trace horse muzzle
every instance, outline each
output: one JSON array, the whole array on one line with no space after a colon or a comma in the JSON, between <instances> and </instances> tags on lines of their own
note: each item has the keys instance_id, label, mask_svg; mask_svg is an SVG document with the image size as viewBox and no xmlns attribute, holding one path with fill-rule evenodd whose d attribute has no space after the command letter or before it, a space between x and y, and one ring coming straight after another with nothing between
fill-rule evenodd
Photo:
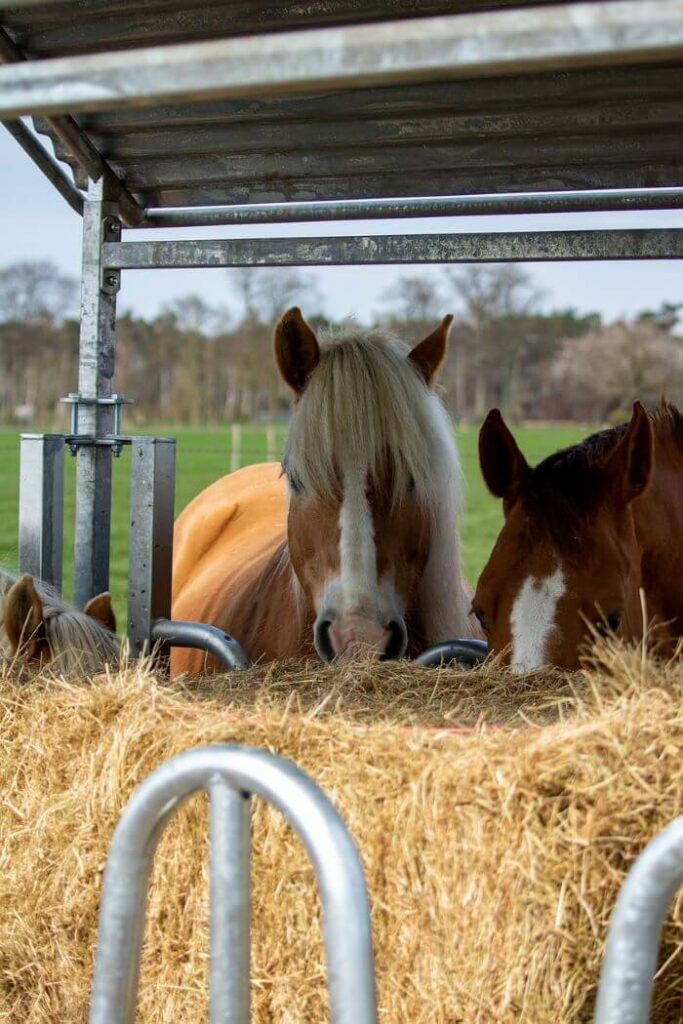
<instances>
[{"instance_id":1,"label":"horse muzzle","mask_svg":"<svg viewBox=\"0 0 683 1024\"><path fill-rule=\"evenodd\" d=\"M314 629L314 640L316 649L322 660L328 663L335 660L346 662L365 660L379 661L400 658L405 654L408 639L406 626L402 618L392 619L384 625L371 618L355 614L338 616L330 612L325 612L318 616Z\"/></svg>"}]
</instances>

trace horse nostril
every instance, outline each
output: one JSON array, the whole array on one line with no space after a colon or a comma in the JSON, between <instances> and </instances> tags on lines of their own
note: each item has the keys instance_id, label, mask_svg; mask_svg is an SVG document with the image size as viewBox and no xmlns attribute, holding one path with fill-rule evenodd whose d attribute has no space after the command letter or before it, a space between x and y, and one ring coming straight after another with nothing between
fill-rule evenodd
<instances>
[{"instance_id":1,"label":"horse nostril","mask_svg":"<svg viewBox=\"0 0 683 1024\"><path fill-rule=\"evenodd\" d=\"M314 628L314 642L316 650L322 660L328 663L334 660L335 656L330 637L331 620L329 618L317 619Z\"/></svg>"},{"instance_id":2,"label":"horse nostril","mask_svg":"<svg viewBox=\"0 0 683 1024\"><path fill-rule=\"evenodd\" d=\"M386 627L390 635L385 651L381 657L381 660L393 660L402 657L406 650L407 646L407 632L405 624L402 620L392 620Z\"/></svg>"}]
</instances>

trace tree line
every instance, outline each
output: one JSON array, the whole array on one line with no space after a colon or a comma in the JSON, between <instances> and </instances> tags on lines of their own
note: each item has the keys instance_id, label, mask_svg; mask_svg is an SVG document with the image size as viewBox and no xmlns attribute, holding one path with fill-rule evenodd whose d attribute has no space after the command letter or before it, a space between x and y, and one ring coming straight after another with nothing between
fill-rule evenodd
<instances>
[{"instance_id":1,"label":"tree line","mask_svg":"<svg viewBox=\"0 0 683 1024\"><path fill-rule=\"evenodd\" d=\"M680 404L683 400L683 339L678 332L683 303L669 303L656 310L644 310L631 321L604 322L598 313L583 314L571 309L548 311L530 276L517 265L446 267L428 274L396 274L379 302L373 326L381 326L412 343L422 338L447 311L455 312L448 359L440 378L444 400L456 419L479 421L491 406L500 406L511 419L578 420L585 422L616 422L626 417L634 398L655 403L663 394ZM136 399L130 415L134 422L161 421L197 424L285 416L290 398L278 377L272 356L272 327L279 314L292 303L300 304L316 330L332 326L312 275L294 269L259 269L227 272L232 301L230 307L214 307L193 294L176 299L151 320L125 312L117 321L116 390ZM58 400L76 388L78 355L77 282L46 263L17 263L0 270L0 422L64 423Z\"/></svg>"}]
</instances>

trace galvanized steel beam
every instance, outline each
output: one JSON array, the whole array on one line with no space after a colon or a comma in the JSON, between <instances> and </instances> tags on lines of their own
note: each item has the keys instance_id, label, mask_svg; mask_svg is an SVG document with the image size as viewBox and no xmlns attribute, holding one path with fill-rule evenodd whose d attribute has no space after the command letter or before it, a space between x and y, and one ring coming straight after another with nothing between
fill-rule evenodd
<instances>
[{"instance_id":1,"label":"galvanized steel beam","mask_svg":"<svg viewBox=\"0 0 683 1024\"><path fill-rule=\"evenodd\" d=\"M663 259L683 257L683 229L631 229L627 230L462 234L428 234L311 238L156 241L148 240L105 244L103 254L104 268L136 269L210 267L287 266L446 263Z\"/></svg>"},{"instance_id":2,"label":"galvanized steel beam","mask_svg":"<svg viewBox=\"0 0 683 1024\"><path fill-rule=\"evenodd\" d=\"M115 195L120 205L122 215L127 223L134 225L141 221L143 214L142 209L123 183L95 148L86 135L70 116L62 116L48 119L51 129L62 142L75 161L92 180L97 181L102 175L106 178L108 190ZM0 25L0 64L34 67ZM65 197L73 205L58 181L51 177L45 168L49 166L40 152L23 144L15 132L10 129L27 153ZM77 212L82 213L82 199Z\"/></svg>"},{"instance_id":3,"label":"galvanized steel beam","mask_svg":"<svg viewBox=\"0 0 683 1024\"><path fill-rule=\"evenodd\" d=\"M543 70L673 60L683 55L683 0L601 0L591 3L567 3L535 9L526 8L388 22L369 25L272 34L37 61L29 67L20 65L0 68L0 119L38 113L55 114L217 97L276 96L309 92L319 89L341 90L355 87L534 72Z\"/></svg>"},{"instance_id":4,"label":"galvanized steel beam","mask_svg":"<svg viewBox=\"0 0 683 1024\"><path fill-rule=\"evenodd\" d=\"M44 148L24 124L20 121L5 121L4 126L15 139L32 161L62 196L76 213L82 215L84 202L82 194L78 191L69 179L62 168Z\"/></svg>"},{"instance_id":5,"label":"galvanized steel beam","mask_svg":"<svg viewBox=\"0 0 683 1024\"><path fill-rule=\"evenodd\" d=\"M131 441L131 479L128 596L128 637L132 655L150 654L153 645L152 630L155 619L170 619L171 606L173 539L175 489L175 440L155 437L134 437Z\"/></svg>"},{"instance_id":6,"label":"galvanized steel beam","mask_svg":"<svg viewBox=\"0 0 683 1024\"><path fill-rule=\"evenodd\" d=\"M91 186L84 209L80 338L78 392L86 402L79 407L78 433L98 437L113 434L113 405L97 405L97 399L111 397L115 363L115 338L116 294L119 282L118 271L105 272L102 260L103 245L106 240L120 237L119 209L109 193L106 180L102 178ZM112 452L109 446L84 445L77 448L76 505L74 556L74 597L76 605L81 607L96 594L108 590L110 546L111 489Z\"/></svg>"}]
</instances>

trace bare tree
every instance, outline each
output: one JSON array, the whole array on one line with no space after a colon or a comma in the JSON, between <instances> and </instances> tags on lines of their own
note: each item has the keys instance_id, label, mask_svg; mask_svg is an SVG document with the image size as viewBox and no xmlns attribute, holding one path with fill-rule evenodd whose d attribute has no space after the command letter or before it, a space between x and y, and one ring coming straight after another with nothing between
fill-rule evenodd
<instances>
[{"instance_id":1,"label":"bare tree","mask_svg":"<svg viewBox=\"0 0 683 1024\"><path fill-rule=\"evenodd\" d=\"M433 277L415 274L402 274L381 294L382 318L390 322L406 323L413 322L423 323L442 317L446 311L438 280Z\"/></svg>"},{"instance_id":2,"label":"bare tree","mask_svg":"<svg viewBox=\"0 0 683 1024\"><path fill-rule=\"evenodd\" d=\"M54 264L47 262L27 262L13 264L0 270L0 322L34 323L46 320L59 323L76 313L78 292L76 280L60 273Z\"/></svg>"},{"instance_id":3,"label":"bare tree","mask_svg":"<svg viewBox=\"0 0 683 1024\"><path fill-rule=\"evenodd\" d=\"M444 268L444 276L451 291L462 311L463 324L469 329L455 334L456 377L455 382L456 408L464 410L472 407L475 416L480 419L489 408L491 395L495 392L502 405L509 408L516 396L524 338L523 333L515 329L515 322L529 315L538 304L540 295L526 272L514 263L489 267L473 264L460 268ZM468 397L471 389L473 400Z\"/></svg>"},{"instance_id":4,"label":"bare tree","mask_svg":"<svg viewBox=\"0 0 683 1024\"><path fill-rule=\"evenodd\" d=\"M663 395L680 403L683 397L683 341L650 321L642 319L636 323L618 322L587 334L583 337L565 342L553 368L553 375L558 392L572 396L574 416L597 421L611 420L620 421L628 417L631 404L636 399L655 404Z\"/></svg>"},{"instance_id":5,"label":"bare tree","mask_svg":"<svg viewBox=\"0 0 683 1024\"><path fill-rule=\"evenodd\" d=\"M281 313L292 305L300 305L304 310L307 317L320 313L323 307L323 301L316 281L312 274L292 267L257 267L255 268L241 268L228 271L228 278L242 306L242 318L259 323L271 328Z\"/></svg>"}]
</instances>

